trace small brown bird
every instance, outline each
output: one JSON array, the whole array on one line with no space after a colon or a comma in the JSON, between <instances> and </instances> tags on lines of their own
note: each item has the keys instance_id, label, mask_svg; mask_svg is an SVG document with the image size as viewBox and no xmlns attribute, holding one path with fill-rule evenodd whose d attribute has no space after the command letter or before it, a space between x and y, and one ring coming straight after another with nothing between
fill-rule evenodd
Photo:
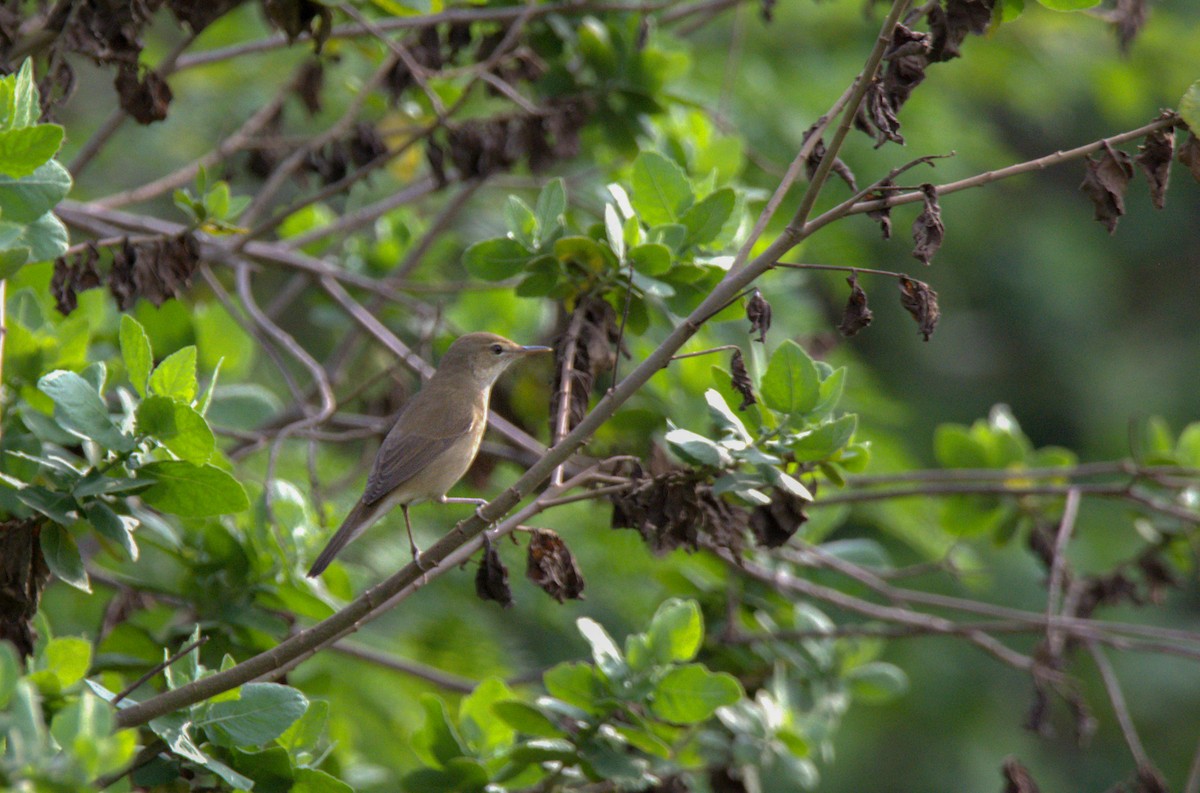
<instances>
[{"instance_id":1,"label":"small brown bird","mask_svg":"<svg viewBox=\"0 0 1200 793\"><path fill-rule=\"evenodd\" d=\"M528 354L552 351L548 346L522 346L500 336L483 332L462 335L449 346L435 374L398 414L396 422L381 445L367 481L365 492L307 573L310 578L320 575L343 548L396 505L401 505L415 561L420 553L413 539L408 511L408 505L422 501L486 503L476 499L450 499L444 494L465 474L476 456L486 427L491 388L502 373L513 363Z\"/></svg>"}]
</instances>

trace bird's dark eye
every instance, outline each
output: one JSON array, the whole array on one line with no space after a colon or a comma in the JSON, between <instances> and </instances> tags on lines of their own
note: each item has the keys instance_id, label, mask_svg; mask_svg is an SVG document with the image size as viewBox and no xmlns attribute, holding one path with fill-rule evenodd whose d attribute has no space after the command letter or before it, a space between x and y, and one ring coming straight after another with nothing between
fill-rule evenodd
<instances>
[{"instance_id":1,"label":"bird's dark eye","mask_svg":"<svg viewBox=\"0 0 1200 793\"><path fill-rule=\"evenodd\" d=\"M493 344L490 349L493 354L498 355L502 354L503 350L502 345L498 344Z\"/></svg>"}]
</instances>

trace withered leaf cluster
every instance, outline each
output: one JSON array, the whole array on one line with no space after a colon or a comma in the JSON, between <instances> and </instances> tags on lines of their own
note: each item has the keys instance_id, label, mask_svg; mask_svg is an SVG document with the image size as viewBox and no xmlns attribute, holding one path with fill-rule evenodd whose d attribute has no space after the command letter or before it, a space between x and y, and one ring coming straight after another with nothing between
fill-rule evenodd
<instances>
[{"instance_id":1,"label":"withered leaf cluster","mask_svg":"<svg viewBox=\"0 0 1200 793\"><path fill-rule=\"evenodd\" d=\"M397 60L385 79L385 87L394 103L418 82L413 72L413 66L427 74L465 60L482 64L493 58L498 47L507 37L508 27L500 26L489 34L479 37L474 52L467 51L474 40L471 23L452 23L446 27L444 36L436 26L425 26L404 44L409 58ZM518 43L491 64L488 72L495 78L510 85L520 82L531 82L540 78L546 71L545 63L528 47ZM487 90L494 95L502 95L500 89L490 82Z\"/></svg>"},{"instance_id":2,"label":"withered leaf cluster","mask_svg":"<svg viewBox=\"0 0 1200 793\"><path fill-rule=\"evenodd\" d=\"M926 183L920 186L923 197L923 209L914 221L912 232L915 246L912 255L927 266L943 242L945 231L935 185Z\"/></svg>"},{"instance_id":3,"label":"withered leaf cluster","mask_svg":"<svg viewBox=\"0 0 1200 793\"><path fill-rule=\"evenodd\" d=\"M1133 42L1145 24L1148 12L1147 5L1147 0L1116 0L1115 6L1108 15L1108 19L1113 26L1120 49L1123 54L1128 54Z\"/></svg>"},{"instance_id":4,"label":"withered leaf cluster","mask_svg":"<svg viewBox=\"0 0 1200 793\"><path fill-rule=\"evenodd\" d=\"M1174 157L1175 135L1173 128L1165 128L1148 134L1139 148L1139 152L1134 159L1143 170L1148 182L1153 206L1157 209L1164 209L1166 193L1168 187L1171 163Z\"/></svg>"},{"instance_id":5,"label":"withered leaf cluster","mask_svg":"<svg viewBox=\"0 0 1200 793\"><path fill-rule=\"evenodd\" d=\"M606 300L592 296L580 301L566 324L567 329L555 342L555 378L556 388L550 402L550 424L552 436L557 437L555 428L559 426L559 409L564 391L569 388L567 431L573 429L586 414L593 385L597 377L613 369L616 362L616 347L619 331L615 310ZM578 329L573 348L566 334L573 329ZM567 354L573 349L573 355L568 361Z\"/></svg>"},{"instance_id":6,"label":"withered leaf cluster","mask_svg":"<svg viewBox=\"0 0 1200 793\"><path fill-rule=\"evenodd\" d=\"M331 141L323 147L310 155L305 164L306 168L317 175L325 185L329 185L340 181L348 175L352 168L363 168L388 152L386 144L376 128L370 123L359 121L346 137Z\"/></svg>"},{"instance_id":7,"label":"withered leaf cluster","mask_svg":"<svg viewBox=\"0 0 1200 793\"><path fill-rule=\"evenodd\" d=\"M858 129L876 138L876 149L890 141L901 145L905 142L903 136L899 133L900 123L896 114L898 109L892 102L882 80L876 77L870 85L854 121L854 125Z\"/></svg>"},{"instance_id":8,"label":"withered leaf cluster","mask_svg":"<svg viewBox=\"0 0 1200 793\"><path fill-rule=\"evenodd\" d=\"M935 3L931 7L927 17L932 38L930 56L932 61L945 61L961 56L961 46L968 34L982 35L986 33L990 25L992 16L997 5L996 0L946 0L945 4Z\"/></svg>"},{"instance_id":9,"label":"withered leaf cluster","mask_svg":"<svg viewBox=\"0 0 1200 793\"><path fill-rule=\"evenodd\" d=\"M756 332L759 334L756 340L765 345L765 336L771 325L772 316L770 304L756 287L746 304L746 315L751 324L750 329L751 334Z\"/></svg>"},{"instance_id":10,"label":"withered leaf cluster","mask_svg":"<svg viewBox=\"0 0 1200 793\"><path fill-rule=\"evenodd\" d=\"M868 299L865 292L858 283L857 273L854 273L846 279L851 291L838 328L845 337L851 337L871 324L873 317L873 312L868 306Z\"/></svg>"},{"instance_id":11,"label":"withered leaf cluster","mask_svg":"<svg viewBox=\"0 0 1200 793\"><path fill-rule=\"evenodd\" d=\"M876 148L887 142L904 143L897 114L916 88L925 79L927 67L933 63L946 61L961 55L961 46L968 34L985 34L997 5L996 0L940 0L924 5L929 32L914 30L903 24L896 26L884 57L886 64L880 77L875 78L869 87L855 119L856 128L876 138Z\"/></svg>"},{"instance_id":12,"label":"withered leaf cluster","mask_svg":"<svg viewBox=\"0 0 1200 793\"><path fill-rule=\"evenodd\" d=\"M89 242L85 248L74 256L68 258L64 257L56 260L50 287L58 309L64 316L74 311L78 304L77 293L100 286L101 281L97 266L100 256L99 251L95 245Z\"/></svg>"},{"instance_id":13,"label":"withered leaf cluster","mask_svg":"<svg viewBox=\"0 0 1200 793\"><path fill-rule=\"evenodd\" d=\"M40 525L45 519L40 516L34 518L10 518L0 521L0 641L9 641L23 659L32 656L38 636L34 624L41 594L50 576L39 542Z\"/></svg>"},{"instance_id":14,"label":"withered leaf cluster","mask_svg":"<svg viewBox=\"0 0 1200 793\"><path fill-rule=\"evenodd\" d=\"M298 72L292 87L293 92L300 100L309 116L314 116L319 113L322 107L321 95L325 82L325 70L323 61L317 58L313 58L305 63Z\"/></svg>"},{"instance_id":15,"label":"withered leaf cluster","mask_svg":"<svg viewBox=\"0 0 1200 793\"><path fill-rule=\"evenodd\" d=\"M827 151L823 138L818 138L805 161L805 167L807 178L811 180L821 162L825 158ZM837 174L849 187L852 192L857 192L857 184L853 173L846 163L839 158L835 158L831 167L833 173ZM804 134L805 143L816 131L815 125Z\"/></svg>"},{"instance_id":16,"label":"withered leaf cluster","mask_svg":"<svg viewBox=\"0 0 1200 793\"><path fill-rule=\"evenodd\" d=\"M563 97L546 102L537 112L492 118L471 120L446 127L442 140L428 139L426 145L426 155L434 176L443 184L447 182L446 166L451 163L457 170L460 179L473 179L508 170L520 162L526 162L532 171L539 172L559 160L571 158L578 153L580 144L579 135L590 114L590 102L584 97Z\"/></svg>"},{"instance_id":17,"label":"withered leaf cluster","mask_svg":"<svg viewBox=\"0 0 1200 793\"><path fill-rule=\"evenodd\" d=\"M526 574L529 579L562 604L567 599L583 599L582 593L585 587L585 582L573 554L558 534L550 530L534 529L530 535L528 550Z\"/></svg>"},{"instance_id":18,"label":"withered leaf cluster","mask_svg":"<svg viewBox=\"0 0 1200 793\"><path fill-rule=\"evenodd\" d=\"M179 23L198 33L245 0L75 0L67 2L33 4L50 9L40 29L58 33L44 48L51 66L39 84L44 102L69 96L75 85L75 76L69 60L61 56L70 53L87 57L98 65L113 68L115 86L121 107L142 125L165 119L172 96L164 76L141 66L144 34L162 8L168 8ZM319 49L332 28L332 8L317 0L258 0L266 19L292 39L302 35L311 35ZM8 9L22 4L8 4L0 14L0 60L15 63L20 60L15 49L28 43L28 33L19 31L27 13Z\"/></svg>"},{"instance_id":19,"label":"withered leaf cluster","mask_svg":"<svg viewBox=\"0 0 1200 793\"><path fill-rule=\"evenodd\" d=\"M928 341L935 329L940 317L940 308L937 301L937 293L928 286L925 282L901 276L899 280L900 297L901 305L913 318L917 322L919 331L923 336L924 340Z\"/></svg>"},{"instance_id":20,"label":"withered leaf cluster","mask_svg":"<svg viewBox=\"0 0 1200 793\"><path fill-rule=\"evenodd\" d=\"M770 493L771 503L754 508L750 514L749 524L758 546L768 548L777 548L785 545L796 532L808 519L805 508L809 502L775 487Z\"/></svg>"},{"instance_id":21,"label":"withered leaf cluster","mask_svg":"<svg viewBox=\"0 0 1200 793\"><path fill-rule=\"evenodd\" d=\"M879 223L883 239L886 240L890 239L892 230L890 214L890 207L886 206L882 208L868 211L867 216ZM879 188L870 192L865 196L863 200L872 201L883 200L891 196L889 188L896 187L893 179L888 179L879 184Z\"/></svg>"},{"instance_id":22,"label":"withered leaf cluster","mask_svg":"<svg viewBox=\"0 0 1200 793\"><path fill-rule=\"evenodd\" d=\"M141 70L137 65L121 64L114 82L121 108L140 124L145 125L164 120L167 116L168 107L173 97L172 91L166 81L153 70Z\"/></svg>"},{"instance_id":23,"label":"withered leaf cluster","mask_svg":"<svg viewBox=\"0 0 1200 793\"><path fill-rule=\"evenodd\" d=\"M345 178L354 170L369 166L388 153L387 145L377 128L368 122L359 121L342 137L328 142L318 150L309 153L297 173L302 180L310 174L314 175L325 185L335 184ZM258 139L248 149L249 154L244 167L250 174L263 179L268 177L293 148L282 133L283 115L281 111L266 123ZM309 101L302 96L302 101Z\"/></svg>"},{"instance_id":24,"label":"withered leaf cluster","mask_svg":"<svg viewBox=\"0 0 1200 793\"><path fill-rule=\"evenodd\" d=\"M127 238L111 249L111 261L107 275L108 286L122 312L131 308L138 298L143 298L158 306L170 298L179 296L191 286L193 276L200 261L200 243L192 233L184 231L181 235L131 241ZM77 293L100 285L103 279L97 267L101 255L95 246L90 245L76 255L56 259L51 288L59 311L67 315L77 307Z\"/></svg>"},{"instance_id":25,"label":"withered leaf cluster","mask_svg":"<svg viewBox=\"0 0 1200 793\"><path fill-rule=\"evenodd\" d=\"M1125 152L1115 149L1105 142L1098 160L1090 157L1085 160L1086 174L1080 188L1093 202L1095 209L1095 219L1101 222L1111 234L1115 231L1120 217L1125 213L1124 194L1134 173L1130 157Z\"/></svg>"},{"instance_id":26,"label":"withered leaf cluster","mask_svg":"<svg viewBox=\"0 0 1200 793\"><path fill-rule=\"evenodd\" d=\"M513 605L513 598L508 579L508 569L503 563L498 551L488 537L484 533L484 552L476 572L475 583L477 596L483 600L493 600L498 602L507 609Z\"/></svg>"},{"instance_id":27,"label":"withered leaf cluster","mask_svg":"<svg viewBox=\"0 0 1200 793\"><path fill-rule=\"evenodd\" d=\"M615 529L625 528L637 530L653 552L662 554L678 548L694 551L703 548L725 548L737 555L744 546L744 536L749 523L749 515L713 493L712 488L704 475L685 469L673 468L657 475L650 475L638 469L631 478L631 487L609 496L613 506L611 527Z\"/></svg>"},{"instance_id":28,"label":"withered leaf cluster","mask_svg":"<svg viewBox=\"0 0 1200 793\"><path fill-rule=\"evenodd\" d=\"M320 50L330 34L332 26L332 8L316 0L262 0L264 14L272 24L286 35L290 44L302 35L308 34L313 38L316 50Z\"/></svg>"},{"instance_id":29,"label":"withered leaf cluster","mask_svg":"<svg viewBox=\"0 0 1200 793\"><path fill-rule=\"evenodd\" d=\"M1177 160L1183 165L1188 168L1194 179L1200 182L1200 139L1193 130L1178 148Z\"/></svg>"},{"instance_id":30,"label":"withered leaf cluster","mask_svg":"<svg viewBox=\"0 0 1200 793\"><path fill-rule=\"evenodd\" d=\"M744 363L740 349L734 351L731 358L731 386L742 395L742 400L738 407L739 411L743 411L752 405L756 404L757 400L753 392L753 386Z\"/></svg>"},{"instance_id":31,"label":"withered leaf cluster","mask_svg":"<svg viewBox=\"0 0 1200 793\"><path fill-rule=\"evenodd\" d=\"M1002 775L1005 781L1004 793L1040 793L1039 788L1028 770L1014 757L1005 758L1002 768Z\"/></svg>"}]
</instances>

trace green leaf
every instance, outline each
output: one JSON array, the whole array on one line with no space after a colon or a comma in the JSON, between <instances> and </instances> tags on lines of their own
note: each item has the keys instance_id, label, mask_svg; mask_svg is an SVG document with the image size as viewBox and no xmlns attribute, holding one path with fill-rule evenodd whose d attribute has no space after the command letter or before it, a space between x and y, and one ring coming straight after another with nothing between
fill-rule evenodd
<instances>
[{"instance_id":1,"label":"green leaf","mask_svg":"<svg viewBox=\"0 0 1200 793\"><path fill-rule=\"evenodd\" d=\"M1018 18L1024 10L1025 4L1025 0L1000 0L1001 10L1001 21L1006 23L1011 22Z\"/></svg>"},{"instance_id":2,"label":"green leaf","mask_svg":"<svg viewBox=\"0 0 1200 793\"><path fill-rule=\"evenodd\" d=\"M29 676L42 692L49 695L58 694L80 682L87 673L92 663L92 646L87 640L77 637L57 637L49 641L38 664L40 668Z\"/></svg>"},{"instance_id":3,"label":"green leaf","mask_svg":"<svg viewBox=\"0 0 1200 793\"><path fill-rule=\"evenodd\" d=\"M133 537L130 526L107 505L103 501L91 500L84 505L83 510L86 518L98 534L122 547L131 560L136 561L138 557L138 549Z\"/></svg>"},{"instance_id":4,"label":"green leaf","mask_svg":"<svg viewBox=\"0 0 1200 793\"><path fill-rule=\"evenodd\" d=\"M705 399L708 406L710 415L716 424L736 438L749 443L752 438L742 421L732 410L720 392L715 389L710 388L705 391Z\"/></svg>"},{"instance_id":5,"label":"green leaf","mask_svg":"<svg viewBox=\"0 0 1200 793\"><path fill-rule=\"evenodd\" d=\"M601 273L606 267L607 261L605 255L605 251L599 243L589 237L581 236L570 236L558 239L554 245L554 256L561 262L565 264L574 264L590 273Z\"/></svg>"},{"instance_id":6,"label":"green leaf","mask_svg":"<svg viewBox=\"0 0 1200 793\"><path fill-rule=\"evenodd\" d=\"M809 432L789 441L788 445L797 462L809 462L827 459L851 442L857 427L857 416L852 413L831 421L825 422Z\"/></svg>"},{"instance_id":7,"label":"green leaf","mask_svg":"<svg viewBox=\"0 0 1200 793\"><path fill-rule=\"evenodd\" d=\"M640 152L635 161L632 170L631 185L633 192L631 202L641 220L650 226L674 223L692 204L694 197L686 175L675 162L656 152Z\"/></svg>"},{"instance_id":8,"label":"green leaf","mask_svg":"<svg viewBox=\"0 0 1200 793\"><path fill-rule=\"evenodd\" d=\"M318 769L300 767L295 770L294 782L290 789L289 793L354 793L354 789L348 784L325 772Z\"/></svg>"},{"instance_id":9,"label":"green leaf","mask_svg":"<svg viewBox=\"0 0 1200 793\"><path fill-rule=\"evenodd\" d=\"M50 397L55 406L54 414L60 425L69 432L80 437L89 438L107 448L122 452L130 451L133 447L133 438L119 431L110 419L107 409L97 390L80 375L70 371L56 370L42 377L38 383L38 389Z\"/></svg>"},{"instance_id":10,"label":"green leaf","mask_svg":"<svg viewBox=\"0 0 1200 793\"><path fill-rule=\"evenodd\" d=\"M308 699L295 688L273 683L247 683L241 687L239 699L218 702L210 706L204 719L198 723L219 743L228 746L262 746L276 739L292 724L303 715L308 705Z\"/></svg>"},{"instance_id":11,"label":"green leaf","mask_svg":"<svg viewBox=\"0 0 1200 793\"><path fill-rule=\"evenodd\" d=\"M771 356L766 371L761 379L760 394L764 403L771 409L787 414L807 413L816 406L820 396L820 382L815 364L801 346L788 339L780 345Z\"/></svg>"},{"instance_id":12,"label":"green leaf","mask_svg":"<svg viewBox=\"0 0 1200 793\"><path fill-rule=\"evenodd\" d=\"M65 254L68 248L68 235L65 227L59 219L49 211L22 228L17 242L12 243L13 246L29 248L29 258L31 262L49 261ZM0 223L0 228L5 228L12 224Z\"/></svg>"},{"instance_id":13,"label":"green leaf","mask_svg":"<svg viewBox=\"0 0 1200 793\"><path fill-rule=\"evenodd\" d=\"M0 712L7 707L21 674L21 667L18 661L15 649L10 642L0 642Z\"/></svg>"},{"instance_id":14,"label":"green leaf","mask_svg":"<svg viewBox=\"0 0 1200 793\"><path fill-rule=\"evenodd\" d=\"M765 465L758 468L768 483L793 496L809 501L813 501L813 496L809 489L796 479L788 474L773 466Z\"/></svg>"},{"instance_id":15,"label":"green leaf","mask_svg":"<svg viewBox=\"0 0 1200 793\"><path fill-rule=\"evenodd\" d=\"M69 494L57 491L52 491L38 485L29 485L17 491L16 496L25 505L48 517L56 523L64 526L72 524L75 520L71 514L76 507L74 500Z\"/></svg>"},{"instance_id":16,"label":"green leaf","mask_svg":"<svg viewBox=\"0 0 1200 793\"><path fill-rule=\"evenodd\" d=\"M533 260L526 268L528 274L516 287L516 295L524 297L541 297L550 294L558 284L562 273L561 265L554 257L546 255Z\"/></svg>"},{"instance_id":17,"label":"green leaf","mask_svg":"<svg viewBox=\"0 0 1200 793\"><path fill-rule=\"evenodd\" d=\"M537 248L537 240L538 224L534 211L517 196L509 195L505 205L505 215L510 235L526 249L531 250Z\"/></svg>"},{"instance_id":18,"label":"green leaf","mask_svg":"<svg viewBox=\"0 0 1200 793\"><path fill-rule=\"evenodd\" d=\"M531 258L531 252L515 239L505 237L481 241L470 246L464 254L464 264L469 273L476 277L491 281L502 280L517 275Z\"/></svg>"},{"instance_id":19,"label":"green leaf","mask_svg":"<svg viewBox=\"0 0 1200 793\"><path fill-rule=\"evenodd\" d=\"M712 716L718 708L738 702L745 695L738 680L727 673L713 673L700 664L687 664L673 669L657 682L654 689L651 710L656 716L666 721L678 724L695 724L706 720Z\"/></svg>"},{"instance_id":20,"label":"green leaf","mask_svg":"<svg viewBox=\"0 0 1200 793\"><path fill-rule=\"evenodd\" d=\"M904 672L893 664L882 662L871 662L852 669L845 678L854 697L868 703L879 704L895 699L907 690L908 680Z\"/></svg>"},{"instance_id":21,"label":"green leaf","mask_svg":"<svg viewBox=\"0 0 1200 793\"><path fill-rule=\"evenodd\" d=\"M624 678L628 672L628 668L622 655L621 651L604 628L598 622L586 617L576 619L576 627L591 647L593 659L598 669L610 680L618 680Z\"/></svg>"},{"instance_id":22,"label":"green leaf","mask_svg":"<svg viewBox=\"0 0 1200 793\"><path fill-rule=\"evenodd\" d=\"M0 251L0 280L5 280L10 278L18 272L20 268L30 261L31 251L28 247L21 246Z\"/></svg>"},{"instance_id":23,"label":"green leaf","mask_svg":"<svg viewBox=\"0 0 1200 793\"><path fill-rule=\"evenodd\" d=\"M667 273L672 267L672 258L671 251L667 246L657 243L646 243L630 249L628 257L634 268L637 272L647 276L657 276Z\"/></svg>"},{"instance_id":24,"label":"green leaf","mask_svg":"<svg viewBox=\"0 0 1200 793\"><path fill-rule=\"evenodd\" d=\"M150 392L189 403L194 399L198 390L196 371L196 362L197 352L194 344L178 350L160 362L151 375L149 381Z\"/></svg>"},{"instance_id":25,"label":"green leaf","mask_svg":"<svg viewBox=\"0 0 1200 793\"><path fill-rule=\"evenodd\" d=\"M1178 113L1188 125L1193 135L1200 136L1200 79L1190 85L1181 98L1178 105Z\"/></svg>"},{"instance_id":26,"label":"green leaf","mask_svg":"<svg viewBox=\"0 0 1200 793\"><path fill-rule=\"evenodd\" d=\"M10 76L5 81L12 80L12 112L4 120L4 129L17 129L31 126L36 123L41 114L40 97L34 77L32 59L27 57L23 62L14 79Z\"/></svg>"},{"instance_id":27,"label":"green leaf","mask_svg":"<svg viewBox=\"0 0 1200 793\"><path fill-rule=\"evenodd\" d=\"M137 432L153 436L178 457L196 465L202 465L210 459L215 449L215 438L205 419L189 405L164 396L152 396L142 401L137 410Z\"/></svg>"},{"instance_id":28,"label":"green leaf","mask_svg":"<svg viewBox=\"0 0 1200 793\"><path fill-rule=\"evenodd\" d=\"M1099 4L1102 0L1037 0L1040 4L1049 9L1057 11L1074 11L1086 9L1094 7Z\"/></svg>"},{"instance_id":29,"label":"green leaf","mask_svg":"<svg viewBox=\"0 0 1200 793\"><path fill-rule=\"evenodd\" d=\"M444 701L432 694L423 694L420 700L426 716L424 724L412 737L412 747L419 757L429 765L439 765L443 767L452 760L466 756L467 750L449 717Z\"/></svg>"},{"instance_id":30,"label":"green leaf","mask_svg":"<svg viewBox=\"0 0 1200 793\"><path fill-rule=\"evenodd\" d=\"M524 734L541 737L554 738L562 737L564 731L548 717L536 708L524 702L517 700L508 700L494 703L491 709L496 717L512 728Z\"/></svg>"},{"instance_id":31,"label":"green leaf","mask_svg":"<svg viewBox=\"0 0 1200 793\"><path fill-rule=\"evenodd\" d=\"M710 439L686 429L673 429L664 435L664 439L671 451L689 464L717 468L725 468L732 464L732 458L726 449Z\"/></svg>"},{"instance_id":32,"label":"green leaf","mask_svg":"<svg viewBox=\"0 0 1200 793\"><path fill-rule=\"evenodd\" d=\"M514 747L509 756L515 761L525 763L535 763L558 762L568 766L576 764L578 760L578 754L574 744L567 740L557 739L527 741Z\"/></svg>"},{"instance_id":33,"label":"green leaf","mask_svg":"<svg viewBox=\"0 0 1200 793\"><path fill-rule=\"evenodd\" d=\"M89 748L95 749L100 740L109 736L113 726L113 710L108 704L90 692L84 691L77 700L69 704L55 715L51 723L50 733L64 750L71 753L82 759L81 752L87 752Z\"/></svg>"},{"instance_id":34,"label":"green leaf","mask_svg":"<svg viewBox=\"0 0 1200 793\"><path fill-rule=\"evenodd\" d=\"M1181 465L1193 467L1200 467L1200 422L1193 422L1185 427L1179 436L1176 445L1176 455Z\"/></svg>"},{"instance_id":35,"label":"green leaf","mask_svg":"<svg viewBox=\"0 0 1200 793\"><path fill-rule=\"evenodd\" d=\"M69 174L56 160L50 160L34 170L32 174L16 179L10 176L0 175L0 217L5 221L15 223L32 223L54 208L69 192L72 182Z\"/></svg>"},{"instance_id":36,"label":"green leaf","mask_svg":"<svg viewBox=\"0 0 1200 793\"><path fill-rule=\"evenodd\" d=\"M625 260L625 243L623 222L616 208L611 204L605 204L604 215L606 237L611 248L619 260Z\"/></svg>"},{"instance_id":37,"label":"green leaf","mask_svg":"<svg viewBox=\"0 0 1200 793\"><path fill-rule=\"evenodd\" d=\"M712 193L686 211L680 219L682 223L689 231L685 239L685 245L704 245L716 239L732 214L736 204L736 193L730 188L723 188Z\"/></svg>"},{"instance_id":38,"label":"green leaf","mask_svg":"<svg viewBox=\"0 0 1200 793\"><path fill-rule=\"evenodd\" d=\"M155 483L141 493L142 501L161 511L186 517L202 517L241 512L249 507L249 501L244 487L228 473L210 464L199 466L183 461L162 461L148 464L139 469L139 479L150 479Z\"/></svg>"},{"instance_id":39,"label":"green leaf","mask_svg":"<svg viewBox=\"0 0 1200 793\"><path fill-rule=\"evenodd\" d=\"M597 701L604 693L602 682L598 677L596 669L589 664L577 662L560 663L546 671L543 676L543 683L548 693L559 700L588 712L594 712L597 707Z\"/></svg>"},{"instance_id":40,"label":"green leaf","mask_svg":"<svg viewBox=\"0 0 1200 793\"><path fill-rule=\"evenodd\" d=\"M33 174L37 168L49 161L57 152L63 140L64 131L61 126L54 124L41 124L31 127L0 131L0 174L16 178L20 178Z\"/></svg>"},{"instance_id":41,"label":"green leaf","mask_svg":"<svg viewBox=\"0 0 1200 793\"><path fill-rule=\"evenodd\" d=\"M565 185L561 178L555 178L545 185L539 195L535 206L534 213L537 220L539 243L543 243L554 235L562 226L567 204Z\"/></svg>"},{"instance_id":42,"label":"green leaf","mask_svg":"<svg viewBox=\"0 0 1200 793\"><path fill-rule=\"evenodd\" d=\"M140 323L129 314L123 314L120 322L119 339L121 352L130 381L139 395L146 396L148 380L153 366L153 356L150 340Z\"/></svg>"},{"instance_id":43,"label":"green leaf","mask_svg":"<svg viewBox=\"0 0 1200 793\"><path fill-rule=\"evenodd\" d=\"M40 537L40 546L47 565L51 572L62 581L84 592L91 593L90 582L80 553L74 539L64 527L56 523L49 523L43 527Z\"/></svg>"},{"instance_id":44,"label":"green leaf","mask_svg":"<svg viewBox=\"0 0 1200 793\"><path fill-rule=\"evenodd\" d=\"M513 728L501 719L497 718L492 708L499 702L512 699L516 694L499 678L488 678L480 683L471 694L462 700L459 709L459 726L462 736L475 753L482 756L493 754L496 750L513 742L515 735Z\"/></svg>"},{"instance_id":45,"label":"green leaf","mask_svg":"<svg viewBox=\"0 0 1200 793\"><path fill-rule=\"evenodd\" d=\"M652 619L647 634L648 645L655 659L659 662L665 664L691 661L697 654L703 642L704 634L704 626L699 607L695 601L672 598L660 605Z\"/></svg>"}]
</instances>

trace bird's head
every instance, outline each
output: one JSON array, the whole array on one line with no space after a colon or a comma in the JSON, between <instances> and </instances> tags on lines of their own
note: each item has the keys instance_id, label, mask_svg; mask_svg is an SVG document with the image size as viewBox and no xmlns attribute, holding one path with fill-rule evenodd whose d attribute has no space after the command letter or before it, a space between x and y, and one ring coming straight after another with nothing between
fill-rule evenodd
<instances>
[{"instance_id":1,"label":"bird's head","mask_svg":"<svg viewBox=\"0 0 1200 793\"><path fill-rule=\"evenodd\" d=\"M455 340L444 355L438 367L438 375L443 376L468 377L481 387L490 387L511 364L528 355L553 351L551 347L521 345L496 334L478 332L464 335Z\"/></svg>"}]
</instances>

